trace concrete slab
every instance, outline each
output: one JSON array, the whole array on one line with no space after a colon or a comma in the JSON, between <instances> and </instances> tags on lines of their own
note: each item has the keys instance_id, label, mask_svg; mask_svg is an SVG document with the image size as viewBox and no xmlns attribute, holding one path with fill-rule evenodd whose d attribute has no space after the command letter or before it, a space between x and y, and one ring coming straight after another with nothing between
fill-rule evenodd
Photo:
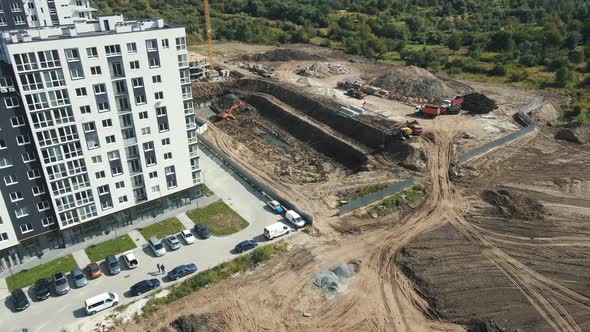
<instances>
[{"instance_id":1,"label":"concrete slab","mask_svg":"<svg viewBox=\"0 0 590 332\"><path fill-rule=\"evenodd\" d=\"M87 255L83 249L81 249L73 252L72 255L76 262L79 267L82 268L84 267L91 262Z\"/></svg>"},{"instance_id":2,"label":"concrete slab","mask_svg":"<svg viewBox=\"0 0 590 332\"><path fill-rule=\"evenodd\" d=\"M185 213L181 213L176 216L179 221L188 229L192 229L194 227L194 223L193 222Z\"/></svg>"},{"instance_id":3,"label":"concrete slab","mask_svg":"<svg viewBox=\"0 0 590 332\"><path fill-rule=\"evenodd\" d=\"M141 248L146 245L147 245L147 241L139 231L139 230L134 229L136 230L132 230L127 233L129 237L133 240L137 247L137 248Z\"/></svg>"}]
</instances>

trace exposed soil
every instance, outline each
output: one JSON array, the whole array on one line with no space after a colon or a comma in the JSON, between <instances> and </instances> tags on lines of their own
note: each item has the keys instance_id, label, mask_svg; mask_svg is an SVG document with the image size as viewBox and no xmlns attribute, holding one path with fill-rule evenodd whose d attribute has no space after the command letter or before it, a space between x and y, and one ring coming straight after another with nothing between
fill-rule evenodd
<instances>
[{"instance_id":1,"label":"exposed soil","mask_svg":"<svg viewBox=\"0 0 590 332\"><path fill-rule=\"evenodd\" d=\"M279 62L308 60L321 60L325 58L314 54L303 51L288 49L277 49L252 55L245 55L241 57L242 60L249 61L264 61Z\"/></svg>"},{"instance_id":2,"label":"exposed soil","mask_svg":"<svg viewBox=\"0 0 590 332\"><path fill-rule=\"evenodd\" d=\"M512 193L506 190L501 190L495 191L487 190L482 193L482 199L495 207L491 209L491 213L503 216L509 218L537 221L542 221L546 212L544 206L536 199L517 193Z\"/></svg>"}]
</instances>

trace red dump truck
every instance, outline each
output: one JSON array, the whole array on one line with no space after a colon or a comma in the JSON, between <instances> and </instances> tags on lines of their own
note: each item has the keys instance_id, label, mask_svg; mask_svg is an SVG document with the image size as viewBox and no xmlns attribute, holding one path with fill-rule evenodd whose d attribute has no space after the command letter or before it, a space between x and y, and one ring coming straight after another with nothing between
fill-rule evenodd
<instances>
[{"instance_id":1,"label":"red dump truck","mask_svg":"<svg viewBox=\"0 0 590 332\"><path fill-rule=\"evenodd\" d=\"M464 99L462 98L457 98L453 100L444 100L442 104L439 106L425 104L416 106L416 112L423 114L428 116L435 117L442 114L458 114L461 109L461 105Z\"/></svg>"}]
</instances>

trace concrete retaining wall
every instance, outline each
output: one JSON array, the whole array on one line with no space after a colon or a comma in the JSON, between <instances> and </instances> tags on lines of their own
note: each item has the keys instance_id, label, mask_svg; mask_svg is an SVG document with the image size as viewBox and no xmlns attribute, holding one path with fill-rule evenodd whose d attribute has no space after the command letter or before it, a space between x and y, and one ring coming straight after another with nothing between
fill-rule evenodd
<instances>
[{"instance_id":1,"label":"concrete retaining wall","mask_svg":"<svg viewBox=\"0 0 590 332\"><path fill-rule=\"evenodd\" d=\"M353 200L347 204L342 206L339 211L339 215L343 215L361 207L372 203L380 200L388 196L406 189L414 185L414 178L407 178L407 179L389 186L385 188L362 197Z\"/></svg>"}]
</instances>

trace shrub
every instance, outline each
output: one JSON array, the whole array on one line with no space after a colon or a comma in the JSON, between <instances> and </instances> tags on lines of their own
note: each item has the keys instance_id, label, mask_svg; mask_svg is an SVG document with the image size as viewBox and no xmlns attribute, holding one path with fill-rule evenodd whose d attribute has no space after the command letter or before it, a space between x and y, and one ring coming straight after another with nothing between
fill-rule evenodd
<instances>
[{"instance_id":1,"label":"shrub","mask_svg":"<svg viewBox=\"0 0 590 332\"><path fill-rule=\"evenodd\" d=\"M513 82L520 82L526 80L528 77L528 73L525 71L516 71L511 73L510 80Z\"/></svg>"},{"instance_id":2,"label":"shrub","mask_svg":"<svg viewBox=\"0 0 590 332\"><path fill-rule=\"evenodd\" d=\"M264 247L257 247L254 251L252 255L252 259L254 263L254 264L258 264L269 259L272 255L272 248L271 248L267 246L262 246Z\"/></svg>"},{"instance_id":3,"label":"shrub","mask_svg":"<svg viewBox=\"0 0 590 332\"><path fill-rule=\"evenodd\" d=\"M507 73L507 71L504 65L500 64L496 64L489 72L490 75L499 76L505 76Z\"/></svg>"}]
</instances>

